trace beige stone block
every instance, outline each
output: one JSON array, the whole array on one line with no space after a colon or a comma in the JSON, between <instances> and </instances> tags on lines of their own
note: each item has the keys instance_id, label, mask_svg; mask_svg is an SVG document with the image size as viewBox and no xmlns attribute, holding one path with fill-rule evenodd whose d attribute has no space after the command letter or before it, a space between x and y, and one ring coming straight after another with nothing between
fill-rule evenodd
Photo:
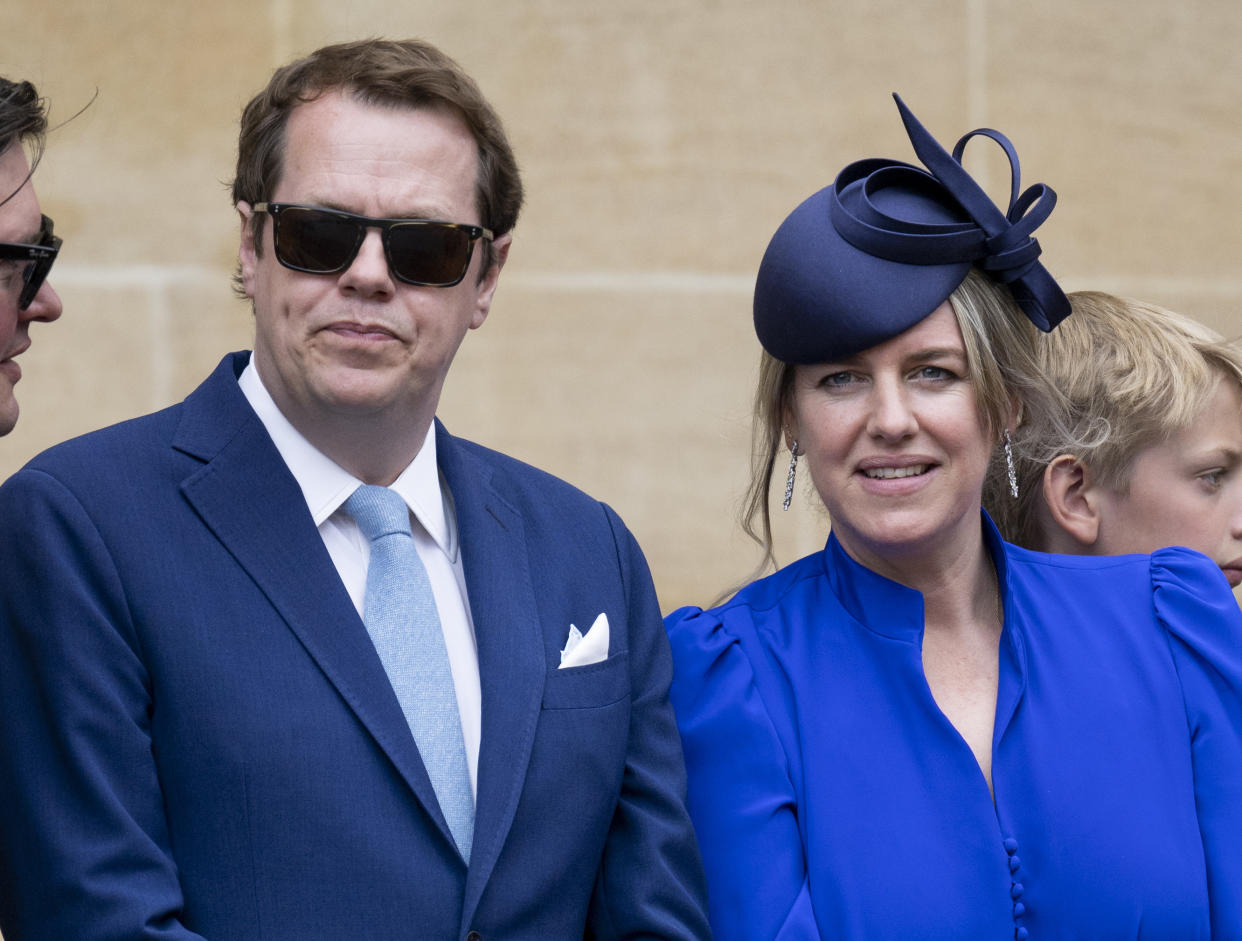
<instances>
[{"instance_id":1,"label":"beige stone block","mask_svg":"<svg viewBox=\"0 0 1242 941\"><path fill-rule=\"evenodd\" d=\"M1174 4L1106 0L1059 9L1018 5L988 6L986 69L990 118L1020 139L1025 166L1056 189L1062 197L1043 243L1062 277L1131 279L1139 293L1151 293L1163 281L1209 282L1242 280L1242 265L1236 221L1242 213L1242 191L1233 183L1242 171L1242 136L1238 135L1237 89L1242 82L1242 58L1237 55L1237 37L1242 31L1242 6L1218 0Z\"/></svg>"},{"instance_id":2,"label":"beige stone block","mask_svg":"<svg viewBox=\"0 0 1242 941\"><path fill-rule=\"evenodd\" d=\"M67 118L98 93L96 100L82 115L52 133L36 182L46 208L66 240L65 257L79 263L119 265L151 264L228 264L235 253L235 222L226 185L234 172L238 116L245 101L270 70L267 59L271 43L264 16L256 16L255 3L230 0L208 5L167 4L149 0L133 0L125 4L76 2L44 5L23 18L20 46L7 34L3 60L5 74L31 78L51 102L54 122Z\"/></svg>"},{"instance_id":3,"label":"beige stone block","mask_svg":"<svg viewBox=\"0 0 1242 941\"><path fill-rule=\"evenodd\" d=\"M249 301L237 298L231 290L230 273L222 269L212 272L204 272L197 277L174 280L165 286L160 297L166 319L164 342L167 352L159 374L161 396L171 402L180 401L203 381L228 352L252 349L254 340L254 323Z\"/></svg>"},{"instance_id":4,"label":"beige stone block","mask_svg":"<svg viewBox=\"0 0 1242 941\"><path fill-rule=\"evenodd\" d=\"M903 8L902 14L919 20L929 31L882 41L892 9L887 5L846 4L840 9L817 3L667 5L653 2L616 7L592 21L529 34L527 54L512 67L524 75L525 96L513 105L523 123L514 126L525 156L532 197L528 218L533 263L538 269L753 271L774 227L794 205L830 181L842 162L857 156L860 139L879 147L897 138L889 81L902 85L902 62L929 33L951 42L951 28L935 17L939 4ZM851 42L831 42L841 21L850 22ZM601 19L609 39L600 43ZM874 73L858 68L865 58Z\"/></svg>"}]
</instances>

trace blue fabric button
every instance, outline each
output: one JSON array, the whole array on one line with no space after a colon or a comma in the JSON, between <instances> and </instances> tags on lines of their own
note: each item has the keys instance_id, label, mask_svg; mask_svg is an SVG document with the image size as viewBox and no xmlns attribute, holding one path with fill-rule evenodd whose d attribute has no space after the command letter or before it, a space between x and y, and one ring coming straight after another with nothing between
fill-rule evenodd
<instances>
[{"instance_id":1,"label":"blue fabric button","mask_svg":"<svg viewBox=\"0 0 1242 941\"><path fill-rule=\"evenodd\" d=\"M1027 929L1023 927L1019 927L1016 932L1016 937L1017 941L1026 941L1029 935L1029 933Z\"/></svg>"},{"instance_id":2,"label":"blue fabric button","mask_svg":"<svg viewBox=\"0 0 1242 941\"><path fill-rule=\"evenodd\" d=\"M1026 910L1025 904L1017 900L1013 906L1013 917L1016 919L1022 916Z\"/></svg>"},{"instance_id":3,"label":"blue fabric button","mask_svg":"<svg viewBox=\"0 0 1242 941\"><path fill-rule=\"evenodd\" d=\"M1019 899L1024 894L1024 886L1020 883L1013 883L1011 887L1011 898L1015 900Z\"/></svg>"},{"instance_id":4,"label":"blue fabric button","mask_svg":"<svg viewBox=\"0 0 1242 941\"><path fill-rule=\"evenodd\" d=\"M1011 837L1004 840L1003 843L1004 848L1009 855L1015 854L1018 848L1018 844L1017 840Z\"/></svg>"},{"instance_id":5,"label":"blue fabric button","mask_svg":"<svg viewBox=\"0 0 1242 941\"><path fill-rule=\"evenodd\" d=\"M1015 855L1010 857L1009 862L1009 868L1012 873L1016 873L1020 867L1020 858Z\"/></svg>"}]
</instances>

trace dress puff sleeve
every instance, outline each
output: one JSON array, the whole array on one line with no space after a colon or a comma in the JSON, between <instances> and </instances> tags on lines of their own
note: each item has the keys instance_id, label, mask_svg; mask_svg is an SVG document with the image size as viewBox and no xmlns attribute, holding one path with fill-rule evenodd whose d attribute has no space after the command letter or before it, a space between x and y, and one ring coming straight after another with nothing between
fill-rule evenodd
<instances>
[{"instance_id":1,"label":"dress puff sleeve","mask_svg":"<svg viewBox=\"0 0 1242 941\"><path fill-rule=\"evenodd\" d=\"M1208 559L1187 549L1163 549L1151 556L1155 612L1166 629L1183 694L1190 737L1197 814L1207 871L1213 941L1242 940L1242 688L1242 612L1219 568Z\"/></svg>"},{"instance_id":2,"label":"dress puff sleeve","mask_svg":"<svg viewBox=\"0 0 1242 941\"><path fill-rule=\"evenodd\" d=\"M675 663L671 696L682 738L688 774L688 803L707 872L710 917L716 941L817 941L820 937L812 909L791 762L777 725L788 730L790 718L769 712L747 649L715 613L684 607L665 618ZM733 609L733 617L746 617L744 609ZM757 643L753 630L747 631L751 644Z\"/></svg>"}]
</instances>

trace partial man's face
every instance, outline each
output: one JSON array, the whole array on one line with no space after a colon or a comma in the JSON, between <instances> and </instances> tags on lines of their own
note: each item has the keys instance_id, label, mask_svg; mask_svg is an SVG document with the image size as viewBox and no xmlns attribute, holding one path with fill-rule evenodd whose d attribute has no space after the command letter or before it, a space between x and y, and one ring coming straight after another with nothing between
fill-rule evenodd
<instances>
[{"instance_id":1,"label":"partial man's face","mask_svg":"<svg viewBox=\"0 0 1242 941\"><path fill-rule=\"evenodd\" d=\"M15 358L30 347L29 324L33 321L51 322L60 316L62 309L61 301L48 282L44 282L25 310L19 310L19 301L26 282L26 270L33 262L14 260L0 260L0 435L7 434L15 426L19 411L13 388L23 373ZM27 178L30 170L26 155L19 143L0 153L0 199L15 191L15 195L0 207L0 243L37 244L41 230L41 211L31 183Z\"/></svg>"},{"instance_id":2,"label":"partial man's face","mask_svg":"<svg viewBox=\"0 0 1242 941\"><path fill-rule=\"evenodd\" d=\"M476 242L462 281L448 288L407 284L392 274L379 228L368 227L352 263L337 274L314 274L282 266L274 249L274 217L264 221L261 253L257 252L248 222L253 208L242 202L242 245L240 255L243 283L254 304L256 322L255 361L266 386L286 417L304 433L321 423L347 417L366 419L394 416L430 419L452 360L467 330L481 326L489 310L500 267L478 278L486 251ZM424 219L479 225L476 201L477 144L459 116L442 109L378 107L331 92L294 110L287 126L283 177L270 202L329 208L379 219ZM509 236L497 240L498 256L503 259ZM299 246L282 244L287 262Z\"/></svg>"}]
</instances>

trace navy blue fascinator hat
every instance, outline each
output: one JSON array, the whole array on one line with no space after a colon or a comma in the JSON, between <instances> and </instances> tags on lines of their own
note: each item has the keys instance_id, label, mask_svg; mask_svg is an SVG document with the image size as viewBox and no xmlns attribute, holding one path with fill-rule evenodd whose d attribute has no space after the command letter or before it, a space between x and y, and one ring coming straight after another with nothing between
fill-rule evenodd
<instances>
[{"instance_id":1,"label":"navy blue fascinator hat","mask_svg":"<svg viewBox=\"0 0 1242 941\"><path fill-rule=\"evenodd\" d=\"M948 298L974 265L1007 286L1021 309L1037 327L1048 332L1070 313L1068 298L1039 261L1040 247L1031 234L1052 212L1057 197L1050 187L1039 183L1019 195L1020 163L1010 140L993 129L977 129L960 138L951 155L940 146L898 97L894 95L913 148L927 169L879 157L850 163L831 185L808 198L789 215L772 238L759 269L754 296L754 325L760 342L770 355L785 363L806 364L847 358L897 335L921 321ZM1007 213L996 206L960 164L965 145L975 135L988 137L1003 147L1011 166L1011 196Z\"/></svg>"}]
</instances>

